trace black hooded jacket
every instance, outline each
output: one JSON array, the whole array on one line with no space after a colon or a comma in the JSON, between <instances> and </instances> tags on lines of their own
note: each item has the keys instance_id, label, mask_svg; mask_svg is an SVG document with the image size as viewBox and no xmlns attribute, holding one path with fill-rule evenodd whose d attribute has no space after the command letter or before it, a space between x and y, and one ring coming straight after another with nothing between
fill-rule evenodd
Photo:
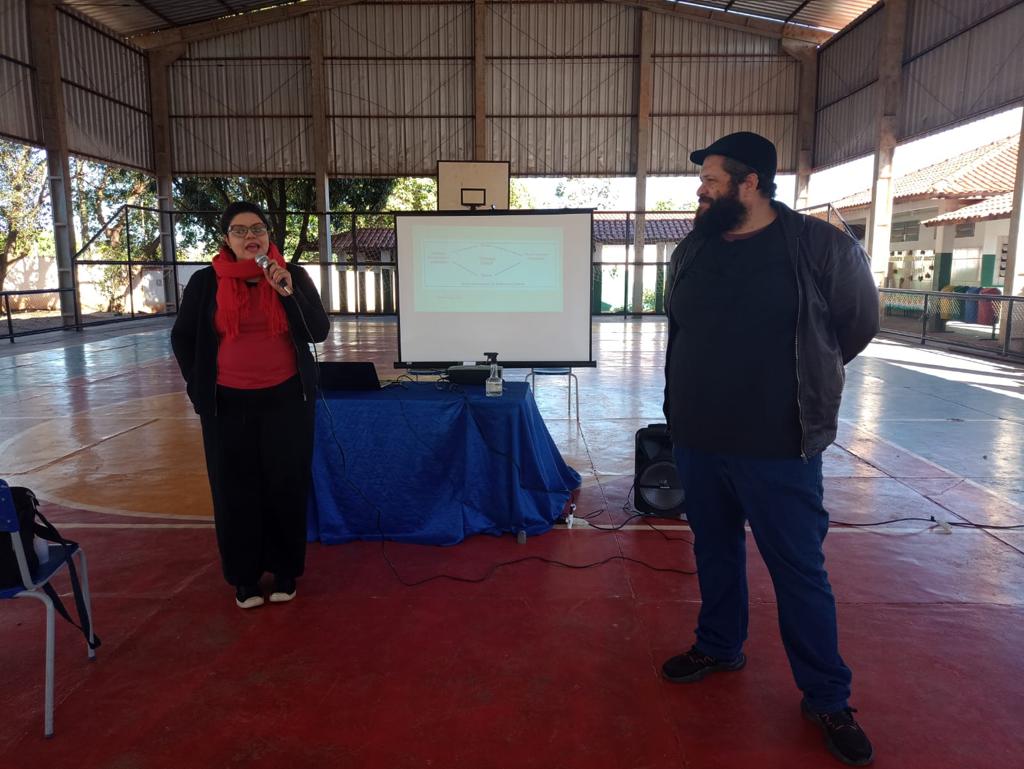
<instances>
[{"instance_id":1,"label":"black hooded jacket","mask_svg":"<svg viewBox=\"0 0 1024 769\"><path fill-rule=\"evenodd\" d=\"M797 213L781 203L772 202L783 229L795 275L798 294L796 340L797 397L801 435L801 455L805 458L815 456L834 441L845 374L844 366L865 348L879 330L879 298L867 255L856 241L827 222ZM663 408L670 427L672 423L672 383L668 381L671 348L680 330L671 311L671 293L681 280L685 280L687 271L705 241L695 232L684 239L672 253L666 301L669 329L665 361L666 386Z\"/></svg>"},{"instance_id":2,"label":"black hooded jacket","mask_svg":"<svg viewBox=\"0 0 1024 769\"><path fill-rule=\"evenodd\" d=\"M212 266L196 273L189 281L185 289L171 334L172 349L187 386L187 392L197 414L210 414L216 411L217 358L219 339L214 323L216 305L217 277ZM280 298L285 311L296 352L296 360L305 398L311 401L315 398L317 383L316 364L308 344L324 341L329 333L330 322L314 284L302 267L290 263L287 268L292 278L293 295Z\"/></svg>"}]
</instances>

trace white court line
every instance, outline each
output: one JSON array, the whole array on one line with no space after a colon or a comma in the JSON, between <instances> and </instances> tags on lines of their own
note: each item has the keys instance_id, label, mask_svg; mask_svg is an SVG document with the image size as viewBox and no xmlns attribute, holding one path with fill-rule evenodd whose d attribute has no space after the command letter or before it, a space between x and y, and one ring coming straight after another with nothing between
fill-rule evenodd
<instances>
[{"instance_id":1,"label":"white court line","mask_svg":"<svg viewBox=\"0 0 1024 769\"><path fill-rule=\"evenodd\" d=\"M37 491L36 495L39 500L59 505L74 510L82 510L95 513L128 517L175 519L184 519L195 520L196 516L176 514L161 513L145 511L138 511L94 505L80 503L65 497L51 494L44 491ZM200 520L212 521L212 517L206 517Z\"/></svg>"},{"instance_id":2,"label":"white court line","mask_svg":"<svg viewBox=\"0 0 1024 769\"><path fill-rule=\"evenodd\" d=\"M866 433L880 442L908 455L913 458L941 471L962 482L973 486L980 491L990 495L1020 510L1024 510L1024 508L1014 500L1007 497L998 492L988 488L973 480L962 476L945 467L885 438L870 430L848 419L840 419L841 422ZM905 483L905 479L895 478ZM931 499L928 495L921 494L926 498ZM886 473L890 477L896 477Z\"/></svg>"}]
</instances>

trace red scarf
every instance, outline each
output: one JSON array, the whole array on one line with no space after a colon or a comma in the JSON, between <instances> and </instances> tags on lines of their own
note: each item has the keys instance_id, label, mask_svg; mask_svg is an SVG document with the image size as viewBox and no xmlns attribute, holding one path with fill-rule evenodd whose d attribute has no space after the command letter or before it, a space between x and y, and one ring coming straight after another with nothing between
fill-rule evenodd
<instances>
[{"instance_id":1,"label":"red scarf","mask_svg":"<svg viewBox=\"0 0 1024 769\"><path fill-rule=\"evenodd\" d=\"M219 333L229 339L238 336L240 319L247 309L250 295L246 280L254 278L260 278L257 288L260 305L269 320L269 330L273 335L287 332L289 327L286 315L276 292L264 276L264 272L254 260L237 260L234 253L224 244L212 263L218 279L216 299L215 326ZM271 242L267 257L284 268L286 263L275 245Z\"/></svg>"}]
</instances>

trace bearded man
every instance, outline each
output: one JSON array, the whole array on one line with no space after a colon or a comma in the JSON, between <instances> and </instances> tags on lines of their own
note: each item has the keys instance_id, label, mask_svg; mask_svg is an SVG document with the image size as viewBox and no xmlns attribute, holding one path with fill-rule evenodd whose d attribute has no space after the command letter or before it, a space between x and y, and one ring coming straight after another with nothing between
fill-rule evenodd
<instances>
[{"instance_id":1,"label":"bearded man","mask_svg":"<svg viewBox=\"0 0 1024 769\"><path fill-rule=\"evenodd\" d=\"M692 532L702 600L693 648L663 663L663 677L675 683L695 682L714 672L737 671L744 667L748 619L745 522L749 525L775 587L782 640L802 699L801 711L824 730L828 749L844 763L861 766L871 763L874 751L849 706L851 673L838 652L836 606L824 564L823 545L829 518L823 505L822 452L835 439L845 365L863 350L878 331L878 294L865 252L855 240L826 222L799 214L775 200L776 147L754 132L731 133L689 157L701 167L698 210L693 231L673 252L667 300L669 330L665 361L665 411Z\"/></svg>"}]
</instances>

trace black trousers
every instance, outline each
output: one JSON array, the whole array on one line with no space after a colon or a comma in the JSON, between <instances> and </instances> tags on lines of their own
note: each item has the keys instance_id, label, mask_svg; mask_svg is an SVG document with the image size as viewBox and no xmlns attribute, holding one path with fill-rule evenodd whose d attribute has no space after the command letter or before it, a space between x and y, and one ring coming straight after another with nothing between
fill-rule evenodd
<instances>
[{"instance_id":1,"label":"black trousers","mask_svg":"<svg viewBox=\"0 0 1024 769\"><path fill-rule=\"evenodd\" d=\"M216 535L225 579L233 586L255 584L266 571L285 578L302 576L305 561L307 496L310 482L315 403L304 400L300 379L296 376L280 385L262 390L242 390L218 387L216 413L201 416L205 454L214 507Z\"/></svg>"}]
</instances>

